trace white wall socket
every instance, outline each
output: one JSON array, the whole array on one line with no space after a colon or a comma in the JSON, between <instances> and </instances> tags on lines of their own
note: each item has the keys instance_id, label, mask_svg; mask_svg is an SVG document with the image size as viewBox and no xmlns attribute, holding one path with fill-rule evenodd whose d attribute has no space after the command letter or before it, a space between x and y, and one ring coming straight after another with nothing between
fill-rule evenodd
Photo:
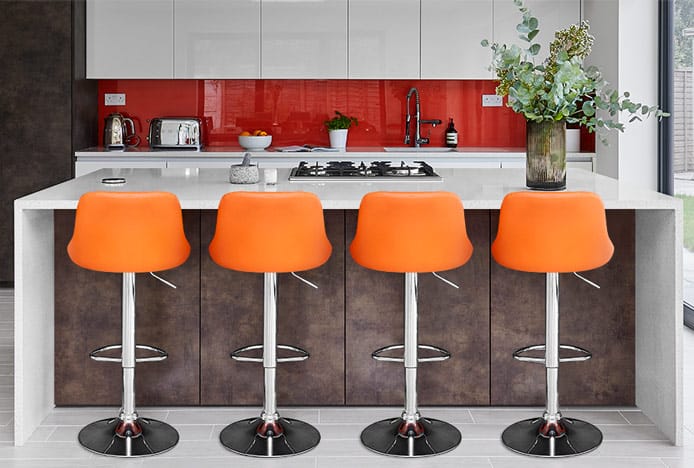
<instances>
[{"instance_id":1,"label":"white wall socket","mask_svg":"<svg viewBox=\"0 0 694 468\"><path fill-rule=\"evenodd\" d=\"M503 97L495 94L493 95L488 95L484 94L486 95L482 95L482 107L501 107L503 104Z\"/></svg>"},{"instance_id":2,"label":"white wall socket","mask_svg":"<svg viewBox=\"0 0 694 468\"><path fill-rule=\"evenodd\" d=\"M126 93L105 93L105 106L124 106L126 103Z\"/></svg>"}]
</instances>

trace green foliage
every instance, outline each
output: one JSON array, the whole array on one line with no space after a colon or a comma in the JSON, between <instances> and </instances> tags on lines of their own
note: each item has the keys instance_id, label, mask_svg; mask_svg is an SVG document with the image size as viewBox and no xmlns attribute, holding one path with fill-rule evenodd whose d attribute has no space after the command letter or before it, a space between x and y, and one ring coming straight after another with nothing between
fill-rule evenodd
<instances>
[{"instance_id":1,"label":"green foliage","mask_svg":"<svg viewBox=\"0 0 694 468\"><path fill-rule=\"evenodd\" d=\"M674 64L676 68L690 68L692 65L692 42L694 38L683 36L683 29L694 27L694 0L674 0L674 34L673 41L674 50L673 52Z\"/></svg>"},{"instance_id":2,"label":"green foliage","mask_svg":"<svg viewBox=\"0 0 694 468\"><path fill-rule=\"evenodd\" d=\"M525 50L517 45L491 44L486 40L482 41L482 46L491 48L493 56L491 69L495 71L499 82L496 91L498 95L509 96L507 105L530 120L538 122L562 120L587 127L590 132L603 129L624 130L624 124L618 121L619 112L626 111L629 115L629 122L653 115L659 118L669 116L656 107L632 101L628 92L620 94L615 90L610 90L597 67L583 67L583 59L590 54L594 38L589 33L589 24L585 21L556 32L551 44L548 58L541 64L535 64L535 58L541 49L540 43L532 42L539 32L539 22L521 0L513 0L522 14L522 21L515 27L522 41L529 43Z\"/></svg>"},{"instance_id":3,"label":"green foliage","mask_svg":"<svg viewBox=\"0 0 694 468\"><path fill-rule=\"evenodd\" d=\"M336 110L335 112L336 116L331 119L324 122L328 129L328 130L347 129L351 127L352 123L358 125L357 118L353 117L348 117L340 112Z\"/></svg>"},{"instance_id":4,"label":"green foliage","mask_svg":"<svg viewBox=\"0 0 694 468\"><path fill-rule=\"evenodd\" d=\"M694 251L694 196L678 194L675 197L683 199L683 218L684 222L683 231L683 239L684 247L690 251Z\"/></svg>"}]
</instances>

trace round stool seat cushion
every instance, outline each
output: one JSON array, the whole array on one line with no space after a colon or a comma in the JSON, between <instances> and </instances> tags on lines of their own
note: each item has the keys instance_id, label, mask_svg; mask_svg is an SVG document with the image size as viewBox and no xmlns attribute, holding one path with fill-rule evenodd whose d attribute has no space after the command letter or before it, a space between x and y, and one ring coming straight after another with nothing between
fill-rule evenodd
<instances>
[{"instance_id":1,"label":"round stool seat cushion","mask_svg":"<svg viewBox=\"0 0 694 468\"><path fill-rule=\"evenodd\" d=\"M491 251L494 259L501 265L511 269L529 272L571 272L588 270L600 267L607 263L613 255L614 247L608 235L604 205L596 194L589 192L561 192L555 193L515 192L507 195L502 201L497 235L492 245Z\"/></svg>"},{"instance_id":2,"label":"round stool seat cushion","mask_svg":"<svg viewBox=\"0 0 694 468\"><path fill-rule=\"evenodd\" d=\"M223 196L219 204L215 234L209 246L209 253L214 262L225 268L246 272L274 272L283 273L313 269L325 263L331 255L332 248L326 234L323 211L320 201L316 195L306 192L231 192Z\"/></svg>"},{"instance_id":3,"label":"round stool seat cushion","mask_svg":"<svg viewBox=\"0 0 694 468\"><path fill-rule=\"evenodd\" d=\"M442 271L456 268L466 263L472 255L473 247L467 235L462 201L454 194L449 192L372 192L363 197L360 206L355 238L350 246L351 255L357 263L367 268L387 272L427 272Z\"/></svg>"},{"instance_id":4,"label":"round stool seat cushion","mask_svg":"<svg viewBox=\"0 0 694 468\"><path fill-rule=\"evenodd\" d=\"M190 247L184 233L180 203L175 195L167 192L88 192L80 198L76 212L74 232L67 248L68 254L72 261L83 268L105 272L145 272L167 270L181 265L189 257Z\"/></svg>"}]
</instances>

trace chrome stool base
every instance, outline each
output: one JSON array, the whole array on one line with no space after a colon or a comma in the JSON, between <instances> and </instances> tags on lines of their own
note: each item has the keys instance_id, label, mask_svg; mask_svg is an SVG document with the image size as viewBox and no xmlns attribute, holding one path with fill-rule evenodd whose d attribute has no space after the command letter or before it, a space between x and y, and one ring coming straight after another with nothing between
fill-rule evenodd
<instances>
[{"instance_id":1,"label":"chrome stool base","mask_svg":"<svg viewBox=\"0 0 694 468\"><path fill-rule=\"evenodd\" d=\"M279 418L276 422L279 426L282 433L274 436L260 435L258 428L266 423L262 418L250 418L235 422L225 427L220 434L220 441L227 449L242 455L258 457L284 457L296 455L309 451L317 446L321 438L318 430L308 423L299 420L288 418Z\"/></svg>"},{"instance_id":2,"label":"chrome stool base","mask_svg":"<svg viewBox=\"0 0 694 468\"><path fill-rule=\"evenodd\" d=\"M555 437L542 435L540 431L545 422L544 418L535 418L517 422L506 428L502 435L502 443L512 451L523 454L540 457L566 457L586 453L594 450L601 444L603 437L601 431L593 425L585 421L569 418L561 418L561 424L565 431L561 436Z\"/></svg>"},{"instance_id":3,"label":"chrome stool base","mask_svg":"<svg viewBox=\"0 0 694 468\"><path fill-rule=\"evenodd\" d=\"M141 434L135 437L123 437L115 434L121 422L121 418L111 418L93 422L83 428L78 435L79 443L89 451L103 455L118 457L141 457L159 454L171 449L179 442L179 434L173 427L166 423L154 419L138 418L137 421L142 430Z\"/></svg>"},{"instance_id":4,"label":"chrome stool base","mask_svg":"<svg viewBox=\"0 0 694 468\"><path fill-rule=\"evenodd\" d=\"M382 420L372 424L363 430L361 434L361 442L368 449L384 455L404 457L420 457L436 455L449 452L461 443L461 433L452 425L443 421L421 417L417 422L424 431L418 436L406 437L400 434L400 426L406 422L401 418Z\"/></svg>"}]
</instances>

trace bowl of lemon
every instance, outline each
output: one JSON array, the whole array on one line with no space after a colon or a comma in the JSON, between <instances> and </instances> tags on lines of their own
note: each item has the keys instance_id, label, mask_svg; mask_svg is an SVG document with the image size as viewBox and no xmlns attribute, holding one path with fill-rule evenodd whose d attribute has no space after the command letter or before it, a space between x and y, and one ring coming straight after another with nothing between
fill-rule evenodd
<instances>
[{"instance_id":1,"label":"bowl of lemon","mask_svg":"<svg viewBox=\"0 0 694 468\"><path fill-rule=\"evenodd\" d=\"M239 134L238 139L239 145L245 149L251 151L261 151L269 147L272 141L272 136L262 130L256 130L252 132L244 131Z\"/></svg>"}]
</instances>

